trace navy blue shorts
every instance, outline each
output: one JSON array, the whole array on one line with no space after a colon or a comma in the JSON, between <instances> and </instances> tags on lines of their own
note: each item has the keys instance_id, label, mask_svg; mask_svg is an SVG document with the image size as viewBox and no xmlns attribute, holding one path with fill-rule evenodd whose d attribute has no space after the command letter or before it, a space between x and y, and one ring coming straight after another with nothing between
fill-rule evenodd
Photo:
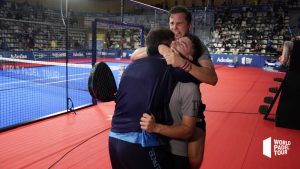
<instances>
[{"instance_id":1,"label":"navy blue shorts","mask_svg":"<svg viewBox=\"0 0 300 169\"><path fill-rule=\"evenodd\" d=\"M111 137L109 137L109 151L111 163L113 169L171 169L172 160L171 155L167 148L163 146L147 147L143 147L139 144L135 144L131 143Z\"/></svg>"},{"instance_id":2,"label":"navy blue shorts","mask_svg":"<svg viewBox=\"0 0 300 169\"><path fill-rule=\"evenodd\" d=\"M171 168L176 169L190 169L189 162L189 161L188 157L180 156L176 155L172 155L173 165L172 163L173 167Z\"/></svg>"}]
</instances>

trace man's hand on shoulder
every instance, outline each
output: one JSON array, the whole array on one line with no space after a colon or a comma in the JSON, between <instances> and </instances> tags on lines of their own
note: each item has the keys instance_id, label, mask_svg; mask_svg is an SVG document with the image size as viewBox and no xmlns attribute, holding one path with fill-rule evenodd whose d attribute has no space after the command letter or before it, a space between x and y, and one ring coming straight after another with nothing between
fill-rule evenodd
<instances>
[{"instance_id":1,"label":"man's hand on shoulder","mask_svg":"<svg viewBox=\"0 0 300 169\"><path fill-rule=\"evenodd\" d=\"M133 61L143 58L147 57L147 48L146 47L142 47L137 49L132 53L131 58L132 62Z\"/></svg>"}]
</instances>

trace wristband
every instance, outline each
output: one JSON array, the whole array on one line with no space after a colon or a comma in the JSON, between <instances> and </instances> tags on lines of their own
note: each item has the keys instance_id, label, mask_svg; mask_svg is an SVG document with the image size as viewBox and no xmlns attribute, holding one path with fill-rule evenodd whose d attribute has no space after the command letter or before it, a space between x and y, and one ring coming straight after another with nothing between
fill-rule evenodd
<instances>
[{"instance_id":1,"label":"wristband","mask_svg":"<svg viewBox=\"0 0 300 169\"><path fill-rule=\"evenodd\" d=\"M187 69L185 69L186 72L190 72L192 68L192 63L190 62L189 61L189 65Z\"/></svg>"},{"instance_id":2,"label":"wristband","mask_svg":"<svg viewBox=\"0 0 300 169\"><path fill-rule=\"evenodd\" d=\"M189 72L192 68L191 62L190 62L187 60L185 60L185 62L183 66L181 66L181 69L186 70L184 71Z\"/></svg>"},{"instance_id":3,"label":"wristband","mask_svg":"<svg viewBox=\"0 0 300 169\"><path fill-rule=\"evenodd\" d=\"M188 65L188 61L186 59L184 65L179 68L186 70L184 69L186 69Z\"/></svg>"}]
</instances>

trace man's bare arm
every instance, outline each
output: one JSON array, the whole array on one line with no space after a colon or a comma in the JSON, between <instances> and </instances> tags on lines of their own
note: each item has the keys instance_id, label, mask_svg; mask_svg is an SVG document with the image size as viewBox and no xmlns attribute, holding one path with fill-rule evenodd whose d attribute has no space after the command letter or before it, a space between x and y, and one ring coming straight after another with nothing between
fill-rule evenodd
<instances>
[{"instance_id":1,"label":"man's bare arm","mask_svg":"<svg viewBox=\"0 0 300 169\"><path fill-rule=\"evenodd\" d=\"M200 60L199 63L202 66L200 67L194 64L192 64L192 67L189 73L202 82L205 83L212 85L216 85L218 78L214 68L214 66L211 60Z\"/></svg>"},{"instance_id":2,"label":"man's bare arm","mask_svg":"<svg viewBox=\"0 0 300 169\"><path fill-rule=\"evenodd\" d=\"M207 59L203 59L198 61L201 66L201 67L198 66L194 64L191 64L192 66L190 70L189 69L189 73L202 82L205 83L212 85L216 85L216 84L218 80L217 74L216 74L214 66L211 60ZM164 45L159 45L159 51L163 56L165 58L168 65L172 65L174 67L181 67L185 64L186 60L181 57L176 50L172 50L172 49ZM186 59L190 60L192 58L190 58L186 56Z\"/></svg>"},{"instance_id":3,"label":"man's bare arm","mask_svg":"<svg viewBox=\"0 0 300 169\"><path fill-rule=\"evenodd\" d=\"M151 132L163 135L167 137L178 139L190 139L194 132L196 120L196 117L184 115L182 118L181 124L175 125L166 125L160 124L155 122L155 119L153 115L152 116L146 113L144 113L140 121L141 128L146 131L149 132Z\"/></svg>"}]
</instances>

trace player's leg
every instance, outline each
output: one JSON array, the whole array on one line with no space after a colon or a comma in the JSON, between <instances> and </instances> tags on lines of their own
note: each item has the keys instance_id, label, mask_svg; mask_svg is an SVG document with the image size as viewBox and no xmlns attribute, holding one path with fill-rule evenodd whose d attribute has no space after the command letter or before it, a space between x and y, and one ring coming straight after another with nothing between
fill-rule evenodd
<instances>
[{"instance_id":1,"label":"player's leg","mask_svg":"<svg viewBox=\"0 0 300 169\"><path fill-rule=\"evenodd\" d=\"M173 164L172 169L191 169L190 166L188 157L175 155L172 155L172 161L173 159L172 166Z\"/></svg>"},{"instance_id":2,"label":"player's leg","mask_svg":"<svg viewBox=\"0 0 300 169\"><path fill-rule=\"evenodd\" d=\"M170 158L170 154L163 146L147 147L143 147L139 144L130 143L125 141L120 140L115 138L109 137L109 150L112 168L115 169L141 169L139 168L148 169L171 169L169 160Z\"/></svg>"}]
</instances>

